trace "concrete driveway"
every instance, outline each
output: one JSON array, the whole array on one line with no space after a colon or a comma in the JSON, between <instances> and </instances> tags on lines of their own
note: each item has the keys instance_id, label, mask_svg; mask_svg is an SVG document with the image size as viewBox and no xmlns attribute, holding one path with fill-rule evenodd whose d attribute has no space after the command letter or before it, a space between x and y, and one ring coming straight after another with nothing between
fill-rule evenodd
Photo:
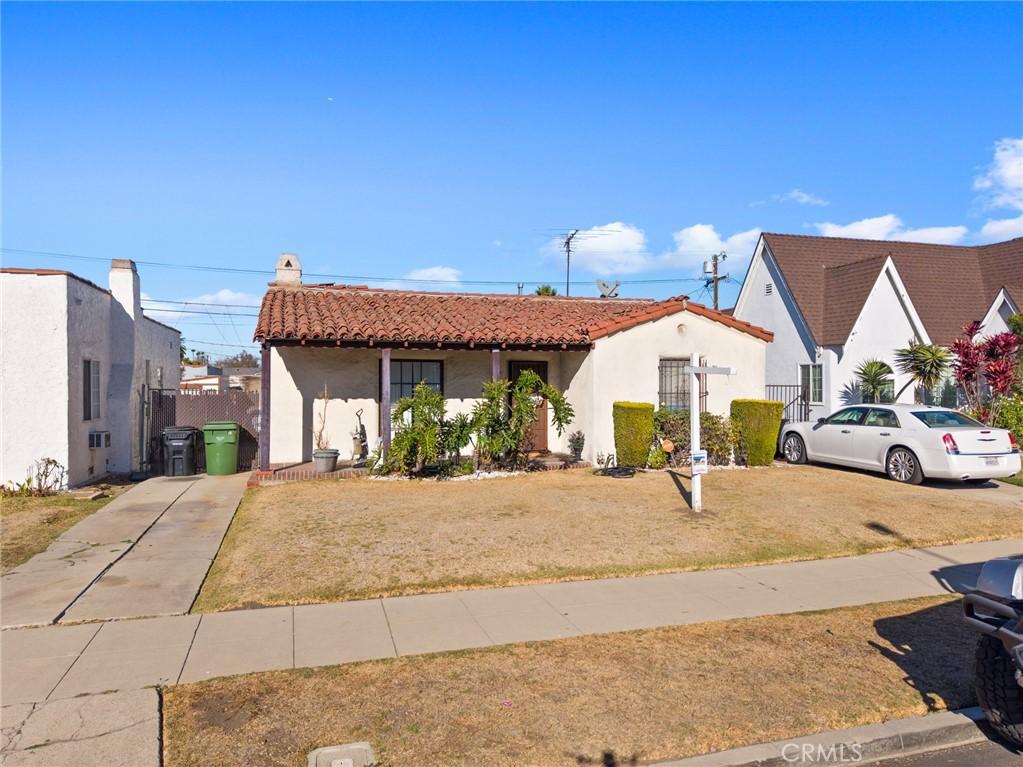
<instances>
[{"instance_id":1,"label":"concrete driveway","mask_svg":"<svg viewBox=\"0 0 1023 767\"><path fill-rule=\"evenodd\" d=\"M61 535L48 549L2 577L0 608L3 628L73 621L178 614L189 611L240 501L248 475L238 474L224 477L205 476L150 479L136 486Z\"/></svg>"}]
</instances>

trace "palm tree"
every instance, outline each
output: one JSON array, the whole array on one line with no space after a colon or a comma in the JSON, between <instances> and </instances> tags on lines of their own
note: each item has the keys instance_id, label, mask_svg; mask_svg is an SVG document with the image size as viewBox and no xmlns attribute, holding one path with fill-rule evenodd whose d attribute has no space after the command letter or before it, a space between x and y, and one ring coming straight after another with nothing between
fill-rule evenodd
<instances>
[{"instance_id":1,"label":"palm tree","mask_svg":"<svg viewBox=\"0 0 1023 767\"><path fill-rule=\"evenodd\" d=\"M945 377L952 363L952 354L947 348L937 345L911 341L909 347L895 350L895 362L901 373L909 375L910 379L895 396L896 401L907 388L915 383L926 390L931 390L937 387Z\"/></svg>"},{"instance_id":2,"label":"palm tree","mask_svg":"<svg viewBox=\"0 0 1023 767\"><path fill-rule=\"evenodd\" d=\"M535 291L535 295L548 296L554 296L558 295L557 289L548 284L544 284L538 286Z\"/></svg>"},{"instance_id":3,"label":"palm tree","mask_svg":"<svg viewBox=\"0 0 1023 767\"><path fill-rule=\"evenodd\" d=\"M893 372L889 364L877 359L870 359L862 362L855 372L864 402L878 403L882 394L892 383L891 377Z\"/></svg>"}]
</instances>

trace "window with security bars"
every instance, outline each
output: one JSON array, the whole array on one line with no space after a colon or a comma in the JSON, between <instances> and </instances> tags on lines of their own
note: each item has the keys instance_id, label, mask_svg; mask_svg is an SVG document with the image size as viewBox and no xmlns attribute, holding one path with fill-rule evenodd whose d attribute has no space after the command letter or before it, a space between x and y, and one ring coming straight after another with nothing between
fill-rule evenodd
<instances>
[{"instance_id":1,"label":"window with security bars","mask_svg":"<svg viewBox=\"0 0 1023 767\"><path fill-rule=\"evenodd\" d=\"M660 407L672 410L689 410L690 404L689 373L684 370L690 364L688 358L679 358L677 359L661 359L659 365L659 392L658 399Z\"/></svg>"}]
</instances>

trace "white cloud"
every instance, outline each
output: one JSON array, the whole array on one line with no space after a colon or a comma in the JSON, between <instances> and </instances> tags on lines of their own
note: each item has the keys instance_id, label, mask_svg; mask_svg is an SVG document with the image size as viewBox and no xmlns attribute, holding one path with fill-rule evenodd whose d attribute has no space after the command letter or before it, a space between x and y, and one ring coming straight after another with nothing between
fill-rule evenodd
<instances>
[{"instance_id":1,"label":"white cloud","mask_svg":"<svg viewBox=\"0 0 1023 767\"><path fill-rule=\"evenodd\" d=\"M675 248L661 257L662 265L669 267L694 268L700 265L712 255L722 251L737 259L747 259L752 253L761 232L758 227L733 234L724 239L711 224L696 224L674 232L673 236Z\"/></svg>"},{"instance_id":2,"label":"white cloud","mask_svg":"<svg viewBox=\"0 0 1023 767\"><path fill-rule=\"evenodd\" d=\"M604 276L639 272L650 266L651 261L646 249L646 236L642 229L621 222L613 222L580 231L572 241L572 265ZM558 238L547 242L546 250L551 257L564 256L563 240Z\"/></svg>"},{"instance_id":3,"label":"white cloud","mask_svg":"<svg viewBox=\"0 0 1023 767\"><path fill-rule=\"evenodd\" d=\"M457 283L460 279L462 272L455 268L447 266L434 266L412 270L404 275L404 279L409 280L434 280Z\"/></svg>"},{"instance_id":4,"label":"white cloud","mask_svg":"<svg viewBox=\"0 0 1023 767\"><path fill-rule=\"evenodd\" d=\"M1023 138L1004 138L995 143L994 158L985 173L975 179L973 185L974 189L982 192L989 208L1012 208L1023 211Z\"/></svg>"},{"instance_id":5,"label":"white cloud","mask_svg":"<svg viewBox=\"0 0 1023 767\"><path fill-rule=\"evenodd\" d=\"M823 199L811 193L806 192L797 188L794 188L788 192L781 194L773 195L772 199L778 202L795 202L802 205L825 206L830 205L829 201Z\"/></svg>"},{"instance_id":6,"label":"white cloud","mask_svg":"<svg viewBox=\"0 0 1023 767\"><path fill-rule=\"evenodd\" d=\"M1023 215L1013 218L997 220L988 220L980 231L980 237L987 240L996 241L1006 240L1023 236Z\"/></svg>"},{"instance_id":7,"label":"white cloud","mask_svg":"<svg viewBox=\"0 0 1023 767\"><path fill-rule=\"evenodd\" d=\"M826 222L813 224L822 236L921 242L937 244L953 244L961 241L966 235L968 231L966 226L947 226L906 229L901 219L893 213L864 219L846 224L838 224Z\"/></svg>"}]
</instances>

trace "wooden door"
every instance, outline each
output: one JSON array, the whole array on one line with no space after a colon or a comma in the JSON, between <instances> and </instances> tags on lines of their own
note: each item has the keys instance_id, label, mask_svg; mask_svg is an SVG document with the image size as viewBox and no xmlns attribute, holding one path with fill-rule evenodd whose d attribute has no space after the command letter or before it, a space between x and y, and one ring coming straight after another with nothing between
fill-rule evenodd
<instances>
[{"instance_id":1,"label":"wooden door","mask_svg":"<svg viewBox=\"0 0 1023 767\"><path fill-rule=\"evenodd\" d=\"M548 439L547 441L549 419L547 401L542 399L536 404L536 413L537 417L533 424L532 428L526 439L528 443L526 449L530 452L548 452ZM547 384L547 373L548 367L546 361L509 361L509 380L514 384L522 371L531 370L537 373L543 382Z\"/></svg>"}]
</instances>

